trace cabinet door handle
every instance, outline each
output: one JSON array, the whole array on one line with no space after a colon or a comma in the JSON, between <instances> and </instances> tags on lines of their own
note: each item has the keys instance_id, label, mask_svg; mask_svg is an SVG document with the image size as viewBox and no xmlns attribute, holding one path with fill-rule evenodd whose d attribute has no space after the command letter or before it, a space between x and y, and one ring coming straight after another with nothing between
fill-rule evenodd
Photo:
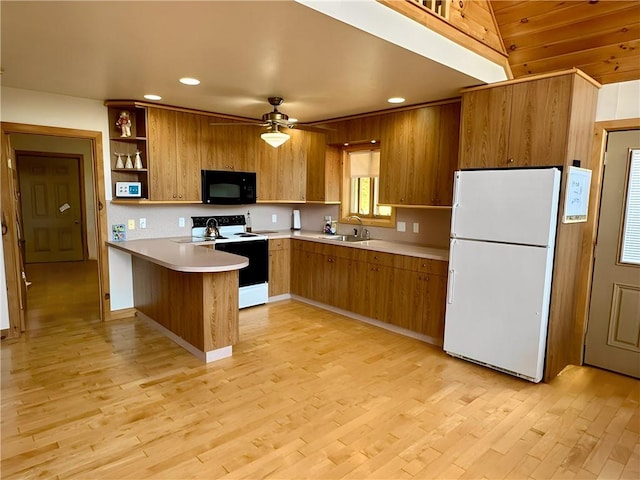
<instances>
[{"instance_id":1,"label":"cabinet door handle","mask_svg":"<svg viewBox=\"0 0 640 480\"><path fill-rule=\"evenodd\" d=\"M513 163L514 161L514 159L513 158L509 158L508 161L508 163Z\"/></svg>"}]
</instances>

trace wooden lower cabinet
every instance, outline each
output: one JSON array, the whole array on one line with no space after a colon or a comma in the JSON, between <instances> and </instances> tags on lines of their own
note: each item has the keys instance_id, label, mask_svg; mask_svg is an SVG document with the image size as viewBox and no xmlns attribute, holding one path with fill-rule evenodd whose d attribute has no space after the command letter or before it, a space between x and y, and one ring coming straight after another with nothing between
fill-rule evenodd
<instances>
[{"instance_id":1,"label":"wooden lower cabinet","mask_svg":"<svg viewBox=\"0 0 640 480\"><path fill-rule=\"evenodd\" d=\"M291 258L290 239L273 239L269 241L269 297L290 293L291 277Z\"/></svg>"},{"instance_id":2,"label":"wooden lower cabinet","mask_svg":"<svg viewBox=\"0 0 640 480\"><path fill-rule=\"evenodd\" d=\"M439 342L443 341L446 291L446 262L362 250L348 247L336 246L300 240L292 240L291 293L431 337Z\"/></svg>"}]
</instances>

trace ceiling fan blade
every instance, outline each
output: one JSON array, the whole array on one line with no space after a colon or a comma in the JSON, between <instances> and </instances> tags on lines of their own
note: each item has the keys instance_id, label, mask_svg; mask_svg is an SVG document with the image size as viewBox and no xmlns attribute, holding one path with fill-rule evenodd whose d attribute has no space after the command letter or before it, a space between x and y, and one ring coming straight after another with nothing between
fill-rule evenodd
<instances>
[{"instance_id":1,"label":"ceiling fan blade","mask_svg":"<svg viewBox=\"0 0 640 480\"><path fill-rule=\"evenodd\" d=\"M320 126L316 126L303 124L299 124L289 124L288 127L289 128L319 133L328 133L337 131L333 128L326 127Z\"/></svg>"},{"instance_id":2,"label":"ceiling fan blade","mask_svg":"<svg viewBox=\"0 0 640 480\"><path fill-rule=\"evenodd\" d=\"M212 122L214 123L209 123L210 126L248 126L246 125L264 127L269 125L267 123L249 122L234 122L222 123L218 123Z\"/></svg>"}]
</instances>

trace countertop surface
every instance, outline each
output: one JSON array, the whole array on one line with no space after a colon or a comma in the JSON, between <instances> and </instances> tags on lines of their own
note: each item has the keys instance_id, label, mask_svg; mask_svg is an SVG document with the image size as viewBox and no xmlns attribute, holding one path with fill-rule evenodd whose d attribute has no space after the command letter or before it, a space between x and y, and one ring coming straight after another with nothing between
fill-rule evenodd
<instances>
[{"instance_id":1,"label":"countertop surface","mask_svg":"<svg viewBox=\"0 0 640 480\"><path fill-rule=\"evenodd\" d=\"M310 231L293 231L289 230L279 231L262 231L258 230L253 232L265 235L270 239L288 238L306 240L347 247L357 248L396 254L443 261L448 261L449 255L448 249L438 248L400 242L394 242L376 239L358 242L344 242L336 240L336 236Z\"/></svg>"},{"instance_id":2,"label":"countertop surface","mask_svg":"<svg viewBox=\"0 0 640 480\"><path fill-rule=\"evenodd\" d=\"M156 239L142 239L118 242L109 241L107 245L130 254L175 271L204 273L211 272L220 272L236 270L246 267L249 263L247 258L226 252L217 251L207 247L213 242L187 243L182 238L158 238Z\"/></svg>"}]
</instances>

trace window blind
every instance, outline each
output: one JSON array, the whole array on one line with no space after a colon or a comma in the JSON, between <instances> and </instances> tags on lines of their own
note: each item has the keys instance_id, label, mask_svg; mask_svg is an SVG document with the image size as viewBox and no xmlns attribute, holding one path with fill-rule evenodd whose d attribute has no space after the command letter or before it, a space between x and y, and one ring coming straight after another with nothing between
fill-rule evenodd
<instances>
[{"instance_id":1,"label":"window blind","mask_svg":"<svg viewBox=\"0 0 640 480\"><path fill-rule=\"evenodd\" d=\"M624 212L624 220L621 252L620 259L621 263L630 263L640 265L640 149L631 149L626 196L626 202Z\"/></svg>"},{"instance_id":2,"label":"window blind","mask_svg":"<svg viewBox=\"0 0 640 480\"><path fill-rule=\"evenodd\" d=\"M378 177L380 168L380 151L373 151L367 150L365 151L359 151L349 152L350 166L350 178Z\"/></svg>"}]
</instances>

